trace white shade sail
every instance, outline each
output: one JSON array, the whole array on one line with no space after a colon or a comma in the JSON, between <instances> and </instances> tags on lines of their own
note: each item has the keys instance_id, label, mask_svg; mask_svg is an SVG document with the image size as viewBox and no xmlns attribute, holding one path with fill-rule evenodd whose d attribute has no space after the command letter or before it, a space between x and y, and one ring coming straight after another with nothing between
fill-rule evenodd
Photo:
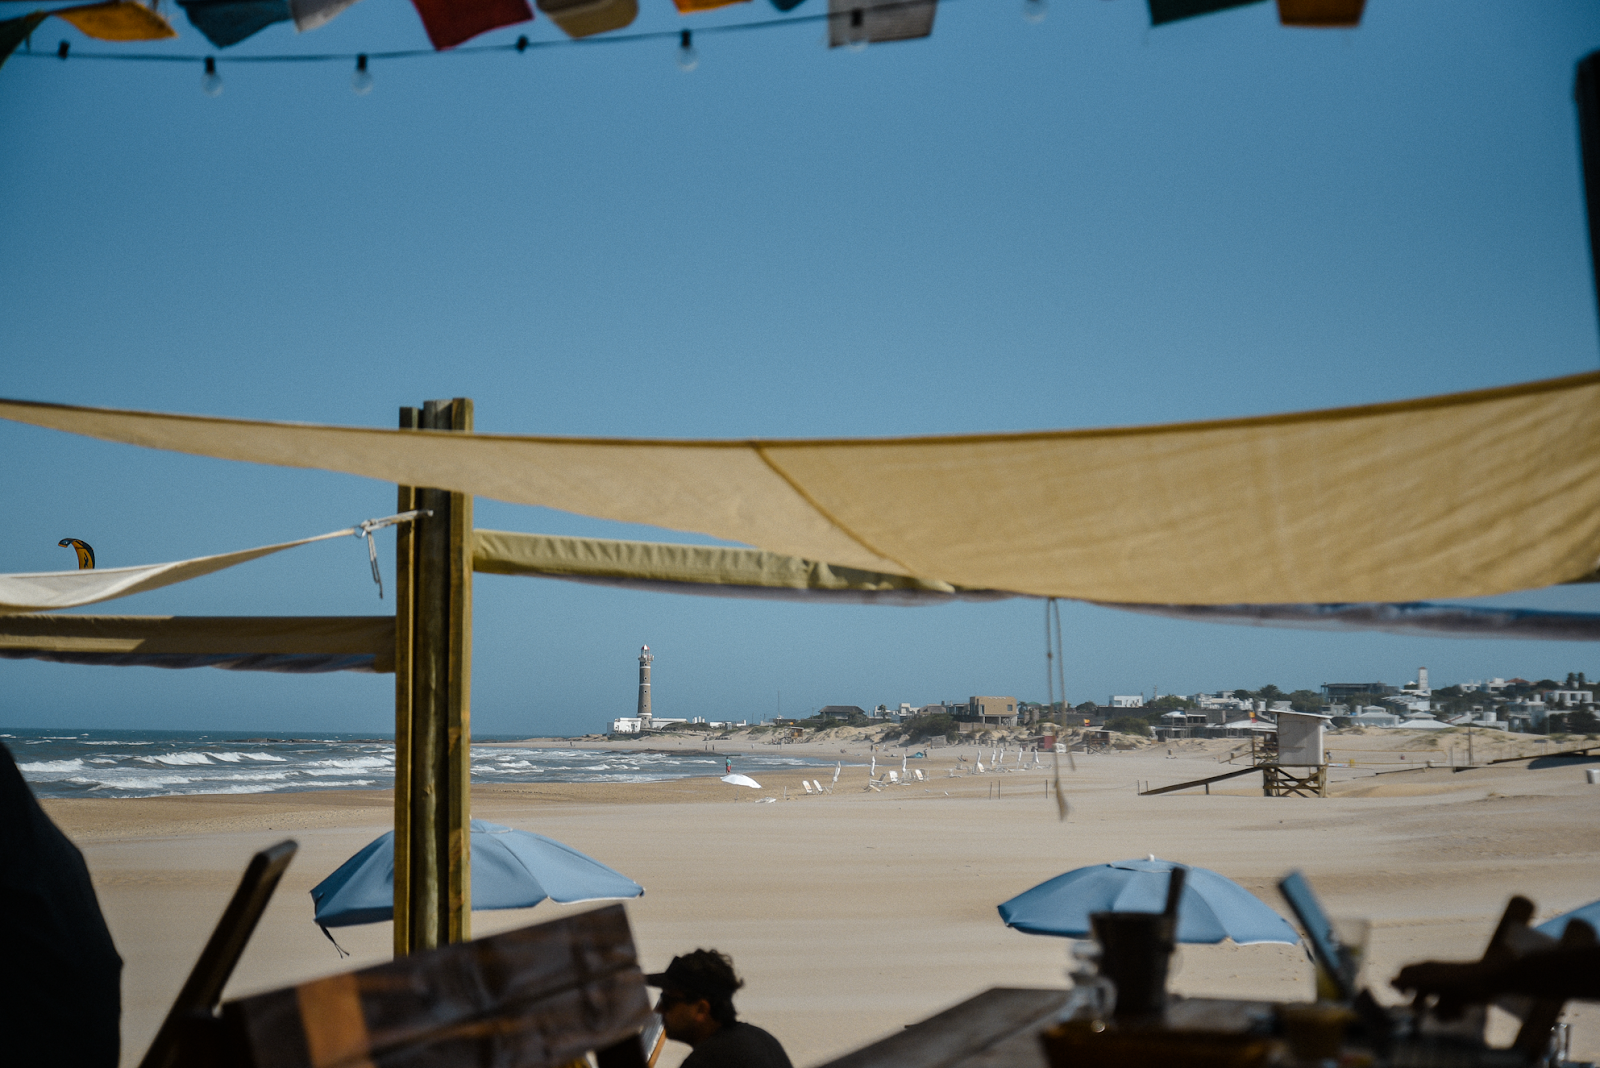
<instances>
[{"instance_id":1,"label":"white shade sail","mask_svg":"<svg viewBox=\"0 0 1600 1068\"><path fill-rule=\"evenodd\" d=\"M0 615L55 610L84 606L176 584L295 547L357 533L357 528L349 528L305 539L186 560L124 567L53 572L0 574Z\"/></svg>"}]
</instances>

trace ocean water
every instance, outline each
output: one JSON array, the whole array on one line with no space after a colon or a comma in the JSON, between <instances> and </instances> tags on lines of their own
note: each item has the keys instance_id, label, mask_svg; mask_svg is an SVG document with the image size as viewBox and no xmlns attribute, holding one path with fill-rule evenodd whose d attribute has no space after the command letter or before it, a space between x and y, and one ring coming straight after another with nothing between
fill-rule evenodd
<instances>
[{"instance_id":1,"label":"ocean water","mask_svg":"<svg viewBox=\"0 0 1600 1068\"><path fill-rule=\"evenodd\" d=\"M237 733L119 730L67 731L0 729L0 741L8 746L35 794L42 797L140 797L169 795L267 793L327 789L381 789L393 786L395 745L390 738L329 733L303 737L280 737ZM618 752L592 749L473 745L472 780L482 783L575 782L643 782L723 774L725 754L685 748L683 752ZM758 777L764 769L814 765L818 762L786 755L731 755L734 770Z\"/></svg>"}]
</instances>

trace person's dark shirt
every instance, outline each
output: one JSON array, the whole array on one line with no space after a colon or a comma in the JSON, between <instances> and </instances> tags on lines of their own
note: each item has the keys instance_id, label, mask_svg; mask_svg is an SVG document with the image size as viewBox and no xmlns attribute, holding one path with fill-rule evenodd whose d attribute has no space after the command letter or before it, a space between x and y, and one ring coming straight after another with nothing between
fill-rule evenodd
<instances>
[{"instance_id":1,"label":"person's dark shirt","mask_svg":"<svg viewBox=\"0 0 1600 1068\"><path fill-rule=\"evenodd\" d=\"M116 1068L119 1056L120 974L122 965L101 912L81 853L40 808L8 749L0 743L0 1036L6 1064L53 1065L63 1068Z\"/></svg>"},{"instance_id":2,"label":"person's dark shirt","mask_svg":"<svg viewBox=\"0 0 1600 1068\"><path fill-rule=\"evenodd\" d=\"M682 1068L792 1068L791 1062L779 1041L766 1031L745 1022L738 1021L720 1029L710 1037L699 1043L682 1063Z\"/></svg>"}]
</instances>

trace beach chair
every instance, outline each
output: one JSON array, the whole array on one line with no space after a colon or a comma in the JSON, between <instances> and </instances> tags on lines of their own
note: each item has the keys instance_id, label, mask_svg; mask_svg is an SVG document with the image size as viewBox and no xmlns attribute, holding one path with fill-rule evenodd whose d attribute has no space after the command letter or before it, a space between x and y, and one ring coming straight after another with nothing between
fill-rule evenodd
<instances>
[{"instance_id":1,"label":"beach chair","mask_svg":"<svg viewBox=\"0 0 1600 1068\"><path fill-rule=\"evenodd\" d=\"M825 791L823 786L819 780L813 780L813 785L815 786L817 794L821 794L829 791Z\"/></svg>"},{"instance_id":2,"label":"beach chair","mask_svg":"<svg viewBox=\"0 0 1600 1068\"><path fill-rule=\"evenodd\" d=\"M563 1068L593 1053L598 1068L647 1068L643 1032L653 1016L623 907L613 905L566 918L404 957L383 964L225 1003L221 1019L223 1048L236 1052L233 1062L268 1068Z\"/></svg>"},{"instance_id":3,"label":"beach chair","mask_svg":"<svg viewBox=\"0 0 1600 1068\"><path fill-rule=\"evenodd\" d=\"M888 773L888 780L890 784L898 785L900 784L899 773L896 771L891 769Z\"/></svg>"},{"instance_id":4,"label":"beach chair","mask_svg":"<svg viewBox=\"0 0 1600 1068\"><path fill-rule=\"evenodd\" d=\"M813 794L812 784L806 780L802 780L802 784L805 794L809 795Z\"/></svg>"}]
</instances>

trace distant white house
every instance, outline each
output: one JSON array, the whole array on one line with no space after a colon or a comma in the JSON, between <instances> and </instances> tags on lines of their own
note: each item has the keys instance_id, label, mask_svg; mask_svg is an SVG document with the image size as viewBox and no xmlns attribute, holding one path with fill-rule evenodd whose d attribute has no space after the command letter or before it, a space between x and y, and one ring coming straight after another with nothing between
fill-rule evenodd
<instances>
[{"instance_id":1,"label":"distant white house","mask_svg":"<svg viewBox=\"0 0 1600 1068\"><path fill-rule=\"evenodd\" d=\"M1449 729L1450 725L1426 714L1419 714L1406 719L1393 726L1397 729L1426 730L1440 730Z\"/></svg>"},{"instance_id":2,"label":"distant white house","mask_svg":"<svg viewBox=\"0 0 1600 1068\"><path fill-rule=\"evenodd\" d=\"M1594 703L1594 693L1589 690L1556 690L1543 693L1546 705L1564 708L1576 708L1590 705Z\"/></svg>"},{"instance_id":3,"label":"distant white house","mask_svg":"<svg viewBox=\"0 0 1600 1068\"><path fill-rule=\"evenodd\" d=\"M1370 705L1359 707L1349 717L1352 726L1395 728L1401 724L1402 718L1389 709L1378 706Z\"/></svg>"},{"instance_id":4,"label":"distant white house","mask_svg":"<svg viewBox=\"0 0 1600 1068\"><path fill-rule=\"evenodd\" d=\"M1549 706L1534 697L1524 701L1507 702L1503 708L1510 730L1520 732L1539 732L1544 730L1548 721Z\"/></svg>"},{"instance_id":5,"label":"distant white house","mask_svg":"<svg viewBox=\"0 0 1600 1068\"><path fill-rule=\"evenodd\" d=\"M1508 722L1497 717L1495 710L1490 709L1486 711L1479 710L1459 716L1449 721L1451 726L1470 727L1474 726L1486 729L1507 730Z\"/></svg>"},{"instance_id":6,"label":"distant white house","mask_svg":"<svg viewBox=\"0 0 1600 1068\"><path fill-rule=\"evenodd\" d=\"M632 733L640 733L641 718L636 717L626 717L613 720L612 724L611 733L623 734ZM673 724L689 723L689 719L652 717L651 722L652 728L658 728Z\"/></svg>"},{"instance_id":7,"label":"distant white house","mask_svg":"<svg viewBox=\"0 0 1600 1068\"><path fill-rule=\"evenodd\" d=\"M1402 693L1383 698L1384 703L1395 706L1410 715L1417 715L1430 712L1432 708L1431 698L1428 694L1409 692Z\"/></svg>"},{"instance_id":8,"label":"distant white house","mask_svg":"<svg viewBox=\"0 0 1600 1068\"><path fill-rule=\"evenodd\" d=\"M1142 708L1145 703L1142 693L1137 695L1110 695L1110 708Z\"/></svg>"}]
</instances>

